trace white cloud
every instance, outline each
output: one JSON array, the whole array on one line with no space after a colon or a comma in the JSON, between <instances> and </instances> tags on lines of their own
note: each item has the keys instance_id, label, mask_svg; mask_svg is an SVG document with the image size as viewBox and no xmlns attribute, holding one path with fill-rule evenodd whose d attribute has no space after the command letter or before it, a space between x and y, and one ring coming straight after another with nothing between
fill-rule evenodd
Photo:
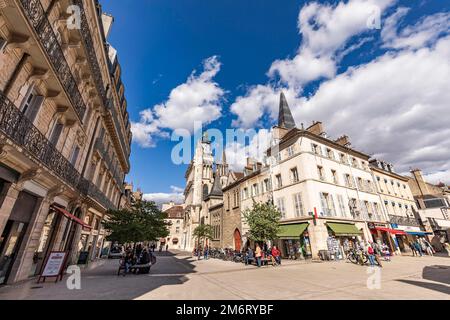
<instances>
[{"instance_id":1,"label":"white cloud","mask_svg":"<svg viewBox=\"0 0 450 320\"><path fill-rule=\"evenodd\" d=\"M143 195L143 199L149 201L153 201L157 204L159 205L173 201L177 204L180 204L184 202L183 188L178 187L174 186L170 186L172 192L166 193L144 193Z\"/></svg>"},{"instance_id":2,"label":"white cloud","mask_svg":"<svg viewBox=\"0 0 450 320\"><path fill-rule=\"evenodd\" d=\"M369 23L374 15L380 14L396 0L351 0L347 2L340 2L335 6L313 2L306 5L300 10L298 21L299 31L302 37L301 45L296 56L292 59L276 60L269 69L269 76L279 75L282 82L293 88L299 89L308 82L321 78L332 78L336 72L336 63L338 58L342 58L343 54L337 56L338 50L345 50L345 45L350 38L370 30Z\"/></svg>"},{"instance_id":3,"label":"white cloud","mask_svg":"<svg viewBox=\"0 0 450 320\"><path fill-rule=\"evenodd\" d=\"M415 49L423 47L436 42L437 38L450 34L450 12L442 13L437 13L423 18L414 25L406 27L399 32L397 30L399 21L411 10L408 8L401 7L396 10L396 12L386 19L386 22L381 35L384 43L384 47L399 49Z\"/></svg>"},{"instance_id":4,"label":"white cloud","mask_svg":"<svg viewBox=\"0 0 450 320\"><path fill-rule=\"evenodd\" d=\"M256 131L252 130L247 132L250 140L248 145L242 141L236 141L228 142L225 148L227 162L232 170L236 171L240 171L245 167L247 158L252 158L257 160L261 162L264 161L264 156L266 151L269 147L272 139L272 130L262 129Z\"/></svg>"},{"instance_id":5,"label":"white cloud","mask_svg":"<svg viewBox=\"0 0 450 320\"><path fill-rule=\"evenodd\" d=\"M169 135L163 129L185 129L192 133L194 129L194 123L199 122L206 125L217 119L221 116L221 106L220 102L225 92L213 79L220 70L221 65L216 55L203 61L203 72L197 75L195 71L189 76L186 82L178 86L172 90L167 101L163 103L156 105L152 108L141 111L139 122L132 122L132 127L133 137L136 142L143 147L149 147L154 146L154 136Z\"/></svg>"},{"instance_id":6,"label":"white cloud","mask_svg":"<svg viewBox=\"0 0 450 320\"><path fill-rule=\"evenodd\" d=\"M450 73L450 37L439 40L433 47L412 51L407 50L394 53L389 53L369 63L347 71L333 79L322 83L316 93L309 99L303 98L301 103L295 107L294 117L299 121L323 120L329 134L336 136L345 133L350 136L355 147L374 154L396 164L397 171L407 173L412 167L419 167L430 173L439 171L444 178L450 171L449 155L450 151L450 116L448 112Z\"/></svg>"}]
</instances>

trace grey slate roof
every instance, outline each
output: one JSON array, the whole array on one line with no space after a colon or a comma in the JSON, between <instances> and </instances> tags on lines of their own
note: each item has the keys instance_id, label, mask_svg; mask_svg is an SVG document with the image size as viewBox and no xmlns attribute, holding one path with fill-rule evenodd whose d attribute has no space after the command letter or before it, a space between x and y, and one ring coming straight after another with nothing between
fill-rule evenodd
<instances>
[{"instance_id":1,"label":"grey slate roof","mask_svg":"<svg viewBox=\"0 0 450 320\"><path fill-rule=\"evenodd\" d=\"M296 125L291 112L288 104L284 94L282 91L280 94L279 112L278 121L278 126L281 127L288 129L291 129L296 127Z\"/></svg>"}]
</instances>

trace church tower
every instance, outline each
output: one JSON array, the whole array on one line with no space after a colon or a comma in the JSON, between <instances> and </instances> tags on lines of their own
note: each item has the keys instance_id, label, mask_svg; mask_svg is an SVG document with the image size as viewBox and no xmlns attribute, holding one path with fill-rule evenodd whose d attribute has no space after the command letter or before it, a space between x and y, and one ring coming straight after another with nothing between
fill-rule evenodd
<instances>
[{"instance_id":1,"label":"church tower","mask_svg":"<svg viewBox=\"0 0 450 320\"><path fill-rule=\"evenodd\" d=\"M226 186L229 172L228 165L226 161L226 157L225 150L223 150L222 158L221 163L218 163L216 167L217 167L216 171L218 175L220 180L220 184L222 187L222 188Z\"/></svg>"},{"instance_id":2,"label":"church tower","mask_svg":"<svg viewBox=\"0 0 450 320\"><path fill-rule=\"evenodd\" d=\"M283 92L281 92L280 95L279 107L278 124L273 127L273 134L272 138L271 145L277 145L284 135L290 130L297 127L296 125L289 106L285 96Z\"/></svg>"}]
</instances>

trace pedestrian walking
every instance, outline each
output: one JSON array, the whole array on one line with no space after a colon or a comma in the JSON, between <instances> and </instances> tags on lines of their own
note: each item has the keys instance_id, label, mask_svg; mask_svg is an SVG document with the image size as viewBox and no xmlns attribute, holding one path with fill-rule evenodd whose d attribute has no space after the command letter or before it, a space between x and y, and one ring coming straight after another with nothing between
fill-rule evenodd
<instances>
[{"instance_id":1,"label":"pedestrian walking","mask_svg":"<svg viewBox=\"0 0 450 320\"><path fill-rule=\"evenodd\" d=\"M413 256L418 256L418 253L414 244L415 243L409 243L409 246L412 252Z\"/></svg>"},{"instance_id":2,"label":"pedestrian walking","mask_svg":"<svg viewBox=\"0 0 450 320\"><path fill-rule=\"evenodd\" d=\"M377 243L372 243L374 251L374 257L379 267L382 267L381 259L382 253L382 247Z\"/></svg>"},{"instance_id":3,"label":"pedestrian walking","mask_svg":"<svg viewBox=\"0 0 450 320\"><path fill-rule=\"evenodd\" d=\"M169 245L167 244L166 244L166 253L168 250Z\"/></svg>"},{"instance_id":4,"label":"pedestrian walking","mask_svg":"<svg viewBox=\"0 0 450 320\"><path fill-rule=\"evenodd\" d=\"M430 243L428 241L424 240L425 248L426 246L426 251L429 256L434 256L434 249Z\"/></svg>"},{"instance_id":5,"label":"pedestrian walking","mask_svg":"<svg viewBox=\"0 0 450 320\"><path fill-rule=\"evenodd\" d=\"M202 249L200 245L199 244L197 251L197 257L199 261L201 258L202 253Z\"/></svg>"},{"instance_id":6,"label":"pedestrian walking","mask_svg":"<svg viewBox=\"0 0 450 320\"><path fill-rule=\"evenodd\" d=\"M261 267L261 261L262 251L258 243L256 246L255 252L255 256L257 261L257 266L260 267Z\"/></svg>"},{"instance_id":7,"label":"pedestrian walking","mask_svg":"<svg viewBox=\"0 0 450 320\"><path fill-rule=\"evenodd\" d=\"M204 260L208 260L209 250L209 249L208 245L205 245L204 250Z\"/></svg>"}]
</instances>

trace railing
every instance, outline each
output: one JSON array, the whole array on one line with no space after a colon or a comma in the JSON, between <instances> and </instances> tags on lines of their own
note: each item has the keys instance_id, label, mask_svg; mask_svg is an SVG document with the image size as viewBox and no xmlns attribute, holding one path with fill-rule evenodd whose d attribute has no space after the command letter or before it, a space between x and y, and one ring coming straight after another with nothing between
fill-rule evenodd
<instances>
[{"instance_id":1,"label":"railing","mask_svg":"<svg viewBox=\"0 0 450 320\"><path fill-rule=\"evenodd\" d=\"M45 165L47 168L68 184L85 196L89 195L101 203L106 208L113 208L114 205L95 185L83 178L75 168L33 124L0 90L0 131L19 146L25 150L41 164Z\"/></svg>"},{"instance_id":2,"label":"railing","mask_svg":"<svg viewBox=\"0 0 450 320\"><path fill-rule=\"evenodd\" d=\"M112 209L116 207L97 186L91 182L85 179L83 179L78 186L80 191L84 196L88 196L94 199L100 203L101 205L107 209Z\"/></svg>"},{"instance_id":3,"label":"railing","mask_svg":"<svg viewBox=\"0 0 450 320\"><path fill-rule=\"evenodd\" d=\"M121 178L121 176L119 172L119 166L115 165L114 164L108 152L106 152L106 149L101 138L97 138L95 143L95 147L99 152L106 163L113 176L114 179L120 190L123 192L123 182Z\"/></svg>"},{"instance_id":4,"label":"railing","mask_svg":"<svg viewBox=\"0 0 450 320\"><path fill-rule=\"evenodd\" d=\"M74 78L60 46L57 38L42 6L40 0L20 0L25 14L26 15L40 40L43 47L59 80L61 83L79 118L82 120L86 109L86 106L80 93L76 82Z\"/></svg>"},{"instance_id":5,"label":"railing","mask_svg":"<svg viewBox=\"0 0 450 320\"><path fill-rule=\"evenodd\" d=\"M33 124L0 90L0 131L6 135L18 145L23 148L58 176L74 188L77 188L81 177L79 173L74 167L54 146Z\"/></svg>"},{"instance_id":6,"label":"railing","mask_svg":"<svg viewBox=\"0 0 450 320\"><path fill-rule=\"evenodd\" d=\"M125 140L122 134L121 133L120 125L118 121L119 115L116 110L116 109L114 106L113 100L112 98L108 100L107 106L111 113L111 116L119 133L119 140L123 150L126 154L128 152L128 148L126 148L124 142ZM128 167L129 165L129 160L127 156L125 156L127 163Z\"/></svg>"},{"instance_id":7,"label":"railing","mask_svg":"<svg viewBox=\"0 0 450 320\"><path fill-rule=\"evenodd\" d=\"M420 222L415 218L408 217L402 216L393 215L389 215L389 219L390 223L407 226L411 226L420 227Z\"/></svg>"},{"instance_id":8,"label":"railing","mask_svg":"<svg viewBox=\"0 0 450 320\"><path fill-rule=\"evenodd\" d=\"M80 34L85 48L87 53L89 64L90 64L92 73L97 90L102 100L104 106L108 108L113 111L113 117L115 125L117 129L119 141L125 154L125 158L127 158L128 148L126 148L123 142L124 138L121 127L118 122L117 112L115 110L114 104L109 102L107 97L103 79L101 73L99 65L95 51L91 33L84 8L82 0L74 0L74 4L80 8L80 22L81 27ZM107 50L106 45L104 50ZM128 159L127 161L129 166Z\"/></svg>"}]
</instances>

